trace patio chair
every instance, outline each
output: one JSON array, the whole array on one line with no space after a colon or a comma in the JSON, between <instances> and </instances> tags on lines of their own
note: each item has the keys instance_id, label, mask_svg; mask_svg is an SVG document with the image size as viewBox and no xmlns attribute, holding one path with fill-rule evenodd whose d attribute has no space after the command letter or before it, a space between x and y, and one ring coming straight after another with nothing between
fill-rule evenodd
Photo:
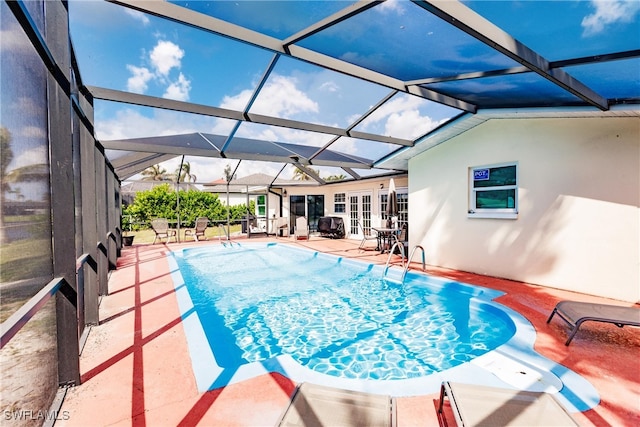
<instances>
[{"instance_id":1,"label":"patio chair","mask_svg":"<svg viewBox=\"0 0 640 427\"><path fill-rule=\"evenodd\" d=\"M367 241L371 241L375 240L376 242L376 248L378 249L379 246L378 237L377 235L372 235L370 229L369 229L368 233L364 228L360 221L357 222L357 223L361 233L363 237L360 244L358 249L364 249Z\"/></svg>"},{"instance_id":2,"label":"patio chair","mask_svg":"<svg viewBox=\"0 0 640 427\"><path fill-rule=\"evenodd\" d=\"M192 237L195 241L199 241L201 239L206 240L205 235L206 230L208 226L209 221L207 217L200 217L196 219L194 228L186 229L185 232L185 241L188 236Z\"/></svg>"},{"instance_id":3,"label":"patio chair","mask_svg":"<svg viewBox=\"0 0 640 427\"><path fill-rule=\"evenodd\" d=\"M151 221L151 226L155 233L153 245L156 243L157 239L161 239L166 238L167 244L172 236L177 243L177 234L175 229L169 228L169 224L167 218L157 218Z\"/></svg>"},{"instance_id":4,"label":"patio chair","mask_svg":"<svg viewBox=\"0 0 640 427\"><path fill-rule=\"evenodd\" d=\"M309 240L309 232L310 234L308 223L306 217L297 217L296 220L296 224L294 230L294 236L295 240L302 239Z\"/></svg>"},{"instance_id":5,"label":"patio chair","mask_svg":"<svg viewBox=\"0 0 640 427\"><path fill-rule=\"evenodd\" d=\"M548 324L556 314L573 328L572 329L565 344L567 347L584 321L594 321L614 324L621 328L625 325L634 326L640 326L640 309L633 307L616 306L608 304L592 303L572 301L561 301L556 305L547 321Z\"/></svg>"},{"instance_id":6,"label":"patio chair","mask_svg":"<svg viewBox=\"0 0 640 427\"><path fill-rule=\"evenodd\" d=\"M276 425L281 426L298 426L313 427L328 426L355 427L368 426L391 427L396 426L397 420L395 399L389 396L352 391L306 383L302 383L295 390L287 407Z\"/></svg>"},{"instance_id":7,"label":"patio chair","mask_svg":"<svg viewBox=\"0 0 640 427\"><path fill-rule=\"evenodd\" d=\"M275 223L275 228L276 238L277 238L279 234L281 230L283 236L289 236L289 222L288 218L284 217L278 217Z\"/></svg>"},{"instance_id":8,"label":"patio chair","mask_svg":"<svg viewBox=\"0 0 640 427\"><path fill-rule=\"evenodd\" d=\"M438 412L439 417L443 417L443 404L445 396L448 398L457 426L579 426L576 422L560 403L550 393L523 391L510 389L446 382L442 382Z\"/></svg>"},{"instance_id":9,"label":"patio chair","mask_svg":"<svg viewBox=\"0 0 640 427\"><path fill-rule=\"evenodd\" d=\"M395 235L393 235L394 239L394 243L398 243L402 245L404 252L404 256L407 257L409 256L408 240L407 231L407 224L403 224L400 229L400 230L399 234Z\"/></svg>"}]
</instances>

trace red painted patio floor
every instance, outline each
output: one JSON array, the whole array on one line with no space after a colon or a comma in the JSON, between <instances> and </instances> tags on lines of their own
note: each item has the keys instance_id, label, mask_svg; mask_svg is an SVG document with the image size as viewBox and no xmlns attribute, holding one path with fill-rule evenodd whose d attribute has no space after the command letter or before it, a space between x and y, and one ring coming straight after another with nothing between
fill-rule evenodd
<instances>
[{"instance_id":1,"label":"red painted patio floor","mask_svg":"<svg viewBox=\"0 0 640 427\"><path fill-rule=\"evenodd\" d=\"M220 244L212 240L205 242L175 244L137 245L125 249L109 279L109 295L102 298L100 309L100 324L92 328L81 356L81 384L69 390L62 407L67 420L57 421L56 426L273 426L282 413L296 384L289 379L278 374L266 375L204 393L197 391L186 339L166 258L167 251L194 245ZM568 327L557 318L547 325L546 320L557 302L563 299L631 305L596 297L517 282L427 266L428 273L507 292L497 301L519 312L533 324L537 332L535 348L538 352L584 376L599 392L602 402L592 410L572 414L581 425L640 426L640 329L589 322L583 325L569 347L565 346ZM437 394L398 398L398 426L438 426L443 422L436 416ZM359 241L326 239L314 236L308 241L283 238L269 240L297 245L345 257L357 258L384 265L388 257L372 250L358 251ZM449 425L456 425L449 413ZM421 265L413 264L412 269L420 269Z\"/></svg>"}]
</instances>

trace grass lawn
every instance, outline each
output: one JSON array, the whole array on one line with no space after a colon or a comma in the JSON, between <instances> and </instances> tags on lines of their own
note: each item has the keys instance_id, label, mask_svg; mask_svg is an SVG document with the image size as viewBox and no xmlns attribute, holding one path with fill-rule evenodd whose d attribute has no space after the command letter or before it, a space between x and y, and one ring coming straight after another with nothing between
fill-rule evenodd
<instances>
[{"instance_id":1,"label":"grass lawn","mask_svg":"<svg viewBox=\"0 0 640 427\"><path fill-rule=\"evenodd\" d=\"M144 230L130 232L126 232L126 235L134 235L134 244L149 244L153 243L155 236L154 230L148 229ZM205 232L205 237L208 239L217 239L221 234L224 238L224 233L222 229L216 226L217 227L208 227ZM230 225L230 235L241 232L241 224ZM185 241L184 234L186 229L180 229L180 242ZM190 237L189 237L188 241L194 240Z\"/></svg>"}]
</instances>

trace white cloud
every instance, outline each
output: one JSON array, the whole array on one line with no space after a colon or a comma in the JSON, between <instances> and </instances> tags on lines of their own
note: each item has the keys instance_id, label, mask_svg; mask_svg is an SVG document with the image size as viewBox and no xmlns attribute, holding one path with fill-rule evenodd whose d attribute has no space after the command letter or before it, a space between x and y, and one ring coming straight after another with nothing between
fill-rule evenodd
<instances>
[{"instance_id":1,"label":"white cloud","mask_svg":"<svg viewBox=\"0 0 640 427\"><path fill-rule=\"evenodd\" d=\"M170 111L157 110L151 118L141 114L135 108L124 108L119 110L112 116L108 118L103 118L97 117L96 122L96 136L98 140L116 140L142 137L171 135L198 132L211 127L213 123L211 118L203 116L179 113Z\"/></svg>"},{"instance_id":2,"label":"white cloud","mask_svg":"<svg viewBox=\"0 0 640 427\"><path fill-rule=\"evenodd\" d=\"M46 140L47 136L47 132L40 126L25 126L20 128L16 136L35 139Z\"/></svg>"},{"instance_id":3,"label":"white cloud","mask_svg":"<svg viewBox=\"0 0 640 427\"><path fill-rule=\"evenodd\" d=\"M388 12L393 11L401 15L405 12L404 8L400 0L388 0L373 9L375 10L384 13Z\"/></svg>"},{"instance_id":4,"label":"white cloud","mask_svg":"<svg viewBox=\"0 0 640 427\"><path fill-rule=\"evenodd\" d=\"M127 15L140 22L144 26L145 26L149 25L150 21L148 17L141 12L126 8L124 10Z\"/></svg>"},{"instance_id":5,"label":"white cloud","mask_svg":"<svg viewBox=\"0 0 640 427\"><path fill-rule=\"evenodd\" d=\"M156 71L156 73L162 76L167 76L172 68L181 68L181 61L184 55L184 51L177 45L169 41L164 41L160 40L151 52L150 57L152 64Z\"/></svg>"},{"instance_id":6,"label":"white cloud","mask_svg":"<svg viewBox=\"0 0 640 427\"><path fill-rule=\"evenodd\" d=\"M181 73L180 73L177 81L170 84L167 88L163 96L164 98L177 100L182 101L189 101L189 92L191 88L191 82Z\"/></svg>"},{"instance_id":7,"label":"white cloud","mask_svg":"<svg viewBox=\"0 0 640 427\"><path fill-rule=\"evenodd\" d=\"M48 150L47 145L43 144L29 149L23 150L18 150L11 164L12 168L18 168L31 165L38 163L45 164L49 162Z\"/></svg>"},{"instance_id":8,"label":"white cloud","mask_svg":"<svg viewBox=\"0 0 640 427\"><path fill-rule=\"evenodd\" d=\"M581 25L583 28L583 36L591 36L603 32L608 25L620 22L631 22L640 9L640 2L636 0L592 0L592 4L595 9L595 12L583 18Z\"/></svg>"},{"instance_id":9,"label":"white cloud","mask_svg":"<svg viewBox=\"0 0 640 427\"><path fill-rule=\"evenodd\" d=\"M311 99L308 95L301 90L297 88L297 79L278 75L274 75L270 82L262 89L258 98L251 108L251 112L278 117L290 117L296 113L314 112L318 112L318 104ZM246 89L235 95L224 96L221 107L241 111L245 108L254 91Z\"/></svg>"},{"instance_id":10,"label":"white cloud","mask_svg":"<svg viewBox=\"0 0 640 427\"><path fill-rule=\"evenodd\" d=\"M129 70L132 75L127 81L127 87L129 91L142 94L146 91L148 87L148 83L154 76L147 68L143 67L138 67L131 65L127 65L127 69Z\"/></svg>"},{"instance_id":11,"label":"white cloud","mask_svg":"<svg viewBox=\"0 0 640 427\"><path fill-rule=\"evenodd\" d=\"M32 46L28 39L24 34L24 32L18 23L11 22L7 23L3 22L3 27L0 31L0 39L3 41L0 44L0 50L2 54L6 54L9 52L14 52L24 54L24 52L29 52Z\"/></svg>"},{"instance_id":12,"label":"white cloud","mask_svg":"<svg viewBox=\"0 0 640 427\"><path fill-rule=\"evenodd\" d=\"M434 121L429 116L421 114L420 109L427 101L420 98L407 95L397 97L386 103L365 120L365 128L369 128L377 124L384 124L384 134L401 138L414 139L425 134L430 130L438 126L441 122Z\"/></svg>"},{"instance_id":13,"label":"white cloud","mask_svg":"<svg viewBox=\"0 0 640 427\"><path fill-rule=\"evenodd\" d=\"M302 91L296 87L296 79L279 75L275 75L270 82L262 90L252 109L253 112L268 115L280 117L291 117L296 114L301 113L318 112L318 104L311 99Z\"/></svg>"},{"instance_id":14,"label":"white cloud","mask_svg":"<svg viewBox=\"0 0 640 427\"><path fill-rule=\"evenodd\" d=\"M225 108L239 111L243 111L247 104L253 92L252 90L247 89L242 91L236 95L230 95L224 96L221 104L221 108Z\"/></svg>"},{"instance_id":15,"label":"white cloud","mask_svg":"<svg viewBox=\"0 0 640 427\"><path fill-rule=\"evenodd\" d=\"M321 91L336 92L340 90L340 88L338 84L332 81L328 81L321 84L320 89Z\"/></svg>"},{"instance_id":16,"label":"white cloud","mask_svg":"<svg viewBox=\"0 0 640 427\"><path fill-rule=\"evenodd\" d=\"M182 59L185 53L179 46L169 41L159 40L149 55L151 70L147 67L130 65L126 66L131 74L127 81L127 87L129 91L137 93L145 93L148 89L150 82L165 86L163 97L183 101L189 100L189 95L191 88L191 82L181 71L176 80L172 80L170 74L173 69L180 69Z\"/></svg>"},{"instance_id":17,"label":"white cloud","mask_svg":"<svg viewBox=\"0 0 640 427\"><path fill-rule=\"evenodd\" d=\"M407 110L391 114L388 118L385 124L385 134L389 135L393 135L401 138L414 139L425 134L430 130L436 127L439 123L435 123L429 116L421 116L419 111L417 110Z\"/></svg>"}]
</instances>

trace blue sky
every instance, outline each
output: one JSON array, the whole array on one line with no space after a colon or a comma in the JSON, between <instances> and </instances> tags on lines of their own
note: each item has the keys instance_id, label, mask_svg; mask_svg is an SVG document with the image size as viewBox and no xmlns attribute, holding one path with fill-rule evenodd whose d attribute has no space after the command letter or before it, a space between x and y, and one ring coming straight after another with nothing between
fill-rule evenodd
<instances>
[{"instance_id":1,"label":"blue sky","mask_svg":"<svg viewBox=\"0 0 640 427\"><path fill-rule=\"evenodd\" d=\"M98 0L72 0L69 7L72 39L79 58L80 70L85 84L239 110L243 109L273 56L270 52ZM607 51L622 51L639 48L638 20L640 1L599 0L595 1L525 1L470 1L466 4L550 60L592 55ZM387 89L289 58L281 57L251 111L261 114L334 126L345 127L389 93ZM377 36L369 41L372 48L391 37L406 41L394 52L407 60L402 67L392 58L386 58L380 66L408 75L416 74L423 63L431 67L442 67L442 51L437 61L429 62L432 48L427 42L434 32L445 31L439 24L426 25L424 14L416 15L416 6L404 1L391 1L364 13L361 18L337 26L325 35L312 37L305 42L308 46L319 47L329 54L367 63L376 59L366 56L367 45L357 33L374 28ZM234 125L232 121L100 101L96 101L96 132L98 139L104 140L195 132L226 134ZM241 0L234 2L190 2L204 11L280 38L293 34L310 23L346 6L348 1L260 2L250 4ZM417 138L460 112L410 95L397 95L385 106L358 126L357 130L405 138ZM243 137L265 138L320 147L330 140L330 136L254 124L243 124L236 135ZM201 183L220 178L225 164L235 165L236 161L187 158ZM347 139L334 146L344 152L377 159L390 152L386 145ZM239 176L255 172L276 173L282 165L243 162ZM482 46L488 52L480 57L487 69L509 66L509 62ZM448 46L441 46L441 50L451 51L451 60L460 60L454 47L466 41L448 37ZM354 36L343 43L331 43L332 38L349 34ZM171 172L177 167L177 159L164 167ZM323 175L342 172L329 171Z\"/></svg>"}]
</instances>

